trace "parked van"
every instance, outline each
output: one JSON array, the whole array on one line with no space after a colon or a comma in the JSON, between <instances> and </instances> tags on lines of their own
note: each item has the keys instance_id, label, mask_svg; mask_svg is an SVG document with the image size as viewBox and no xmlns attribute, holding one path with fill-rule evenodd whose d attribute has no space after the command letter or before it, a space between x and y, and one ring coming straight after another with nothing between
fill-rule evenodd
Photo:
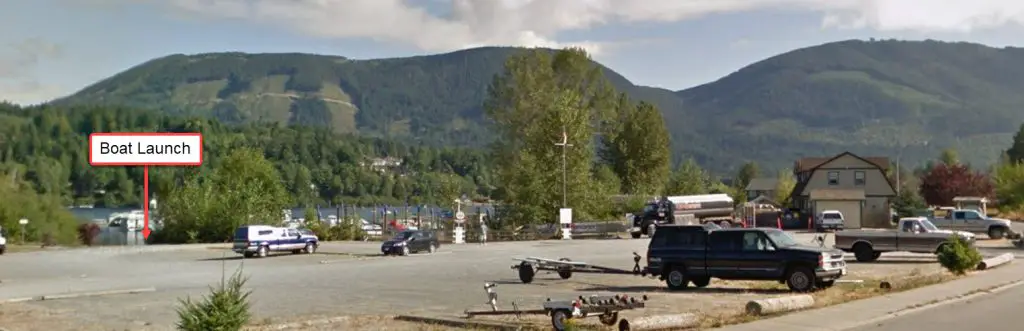
<instances>
[{"instance_id":1,"label":"parked van","mask_svg":"<svg viewBox=\"0 0 1024 331\"><path fill-rule=\"evenodd\" d=\"M290 251L294 254L304 253L311 254L315 252L319 244L318 237L312 234L303 234L297 229L259 225L248 225L237 228L234 236L233 251L248 257L267 257L271 252L282 251Z\"/></svg>"}]
</instances>

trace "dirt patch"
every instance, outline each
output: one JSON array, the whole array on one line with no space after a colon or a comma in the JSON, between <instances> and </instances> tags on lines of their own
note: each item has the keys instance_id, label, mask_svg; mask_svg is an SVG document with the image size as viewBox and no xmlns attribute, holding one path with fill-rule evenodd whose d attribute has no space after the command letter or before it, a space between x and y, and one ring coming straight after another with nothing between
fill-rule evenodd
<instances>
[{"instance_id":1,"label":"dirt patch","mask_svg":"<svg viewBox=\"0 0 1024 331\"><path fill-rule=\"evenodd\" d=\"M70 310L64 310L50 309L26 303L8 303L0 305L0 328L11 331L60 331L64 330L101 331L111 330L111 326L100 323L91 323L84 321L80 314ZM130 330L152 330L145 325L142 324L124 328Z\"/></svg>"}]
</instances>

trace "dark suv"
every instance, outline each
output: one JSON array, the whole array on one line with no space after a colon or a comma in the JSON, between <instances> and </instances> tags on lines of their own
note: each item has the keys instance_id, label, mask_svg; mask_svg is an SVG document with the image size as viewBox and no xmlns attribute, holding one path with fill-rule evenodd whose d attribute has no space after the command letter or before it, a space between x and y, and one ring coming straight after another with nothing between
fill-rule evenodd
<instances>
[{"instance_id":1,"label":"dark suv","mask_svg":"<svg viewBox=\"0 0 1024 331\"><path fill-rule=\"evenodd\" d=\"M792 291L805 292L831 287L835 281L847 273L842 251L798 244L790 235L782 230L755 228L715 229L690 225L665 225L659 227L649 245L647 256L647 273L659 276L666 281L669 290L683 290L692 282L696 287L704 287L709 285L711 278L730 280L769 280L787 284Z\"/></svg>"},{"instance_id":2,"label":"dark suv","mask_svg":"<svg viewBox=\"0 0 1024 331\"><path fill-rule=\"evenodd\" d=\"M384 255L389 255L396 254L402 256L421 251L426 251L432 253L437 251L440 246L439 241L433 232L421 230L405 230L395 235L394 237L382 243L381 250Z\"/></svg>"}]
</instances>

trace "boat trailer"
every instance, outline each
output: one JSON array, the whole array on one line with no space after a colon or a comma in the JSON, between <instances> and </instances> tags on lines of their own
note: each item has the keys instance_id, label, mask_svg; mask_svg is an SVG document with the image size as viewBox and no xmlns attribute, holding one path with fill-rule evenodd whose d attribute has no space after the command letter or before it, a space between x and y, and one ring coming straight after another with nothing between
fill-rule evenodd
<instances>
[{"instance_id":1,"label":"boat trailer","mask_svg":"<svg viewBox=\"0 0 1024 331\"><path fill-rule=\"evenodd\" d=\"M534 257L518 258L512 258L521 263L511 266L511 269L518 270L518 275L521 282L527 284L532 282L537 272L540 271L554 272L558 274L561 279L569 279L573 273L591 273L612 274L635 275L646 275L646 268L641 268L639 264L642 258L639 254L633 251L634 268L630 270L608 267L594 265L583 262L576 262L572 261L568 258L561 258L557 260Z\"/></svg>"},{"instance_id":2,"label":"boat trailer","mask_svg":"<svg viewBox=\"0 0 1024 331\"><path fill-rule=\"evenodd\" d=\"M519 318L523 315L548 315L551 319L552 327L556 330L561 331L566 330L566 320L597 316L602 324L612 326L619 322L619 311L644 308L647 298L646 294L640 298L631 297L624 295L605 296L593 295L588 297L580 296L574 300L553 301L549 298L544 302L541 309L522 310L513 302L513 310L499 310L497 303L497 293L493 290L497 285L493 283L485 283L484 288L488 296L488 304L492 310L465 311L467 318L478 316L514 315Z\"/></svg>"}]
</instances>

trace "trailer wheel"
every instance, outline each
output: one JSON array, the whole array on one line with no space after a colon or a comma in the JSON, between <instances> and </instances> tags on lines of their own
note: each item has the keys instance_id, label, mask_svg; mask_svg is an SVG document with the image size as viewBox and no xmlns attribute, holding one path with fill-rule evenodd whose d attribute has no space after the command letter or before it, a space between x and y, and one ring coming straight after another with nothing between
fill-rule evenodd
<instances>
[{"instance_id":1,"label":"trailer wheel","mask_svg":"<svg viewBox=\"0 0 1024 331\"><path fill-rule=\"evenodd\" d=\"M572 266L566 265L562 265L558 267L558 271L557 272L561 279L569 279L572 275ZM572 261L568 258L560 258L559 261L570 262Z\"/></svg>"},{"instance_id":2,"label":"trailer wheel","mask_svg":"<svg viewBox=\"0 0 1024 331\"><path fill-rule=\"evenodd\" d=\"M610 326L614 326L618 321L618 312L609 312L611 313L606 313L599 315L599 320L602 324Z\"/></svg>"},{"instance_id":3,"label":"trailer wheel","mask_svg":"<svg viewBox=\"0 0 1024 331\"><path fill-rule=\"evenodd\" d=\"M527 284L531 283L535 275L534 267L529 263L524 261L519 264L518 270L519 278L522 282L522 283Z\"/></svg>"},{"instance_id":4,"label":"trailer wheel","mask_svg":"<svg viewBox=\"0 0 1024 331\"><path fill-rule=\"evenodd\" d=\"M552 311L551 316L551 320L553 328L558 331L563 331L567 329L566 325L570 315L568 310L561 309Z\"/></svg>"}]
</instances>

